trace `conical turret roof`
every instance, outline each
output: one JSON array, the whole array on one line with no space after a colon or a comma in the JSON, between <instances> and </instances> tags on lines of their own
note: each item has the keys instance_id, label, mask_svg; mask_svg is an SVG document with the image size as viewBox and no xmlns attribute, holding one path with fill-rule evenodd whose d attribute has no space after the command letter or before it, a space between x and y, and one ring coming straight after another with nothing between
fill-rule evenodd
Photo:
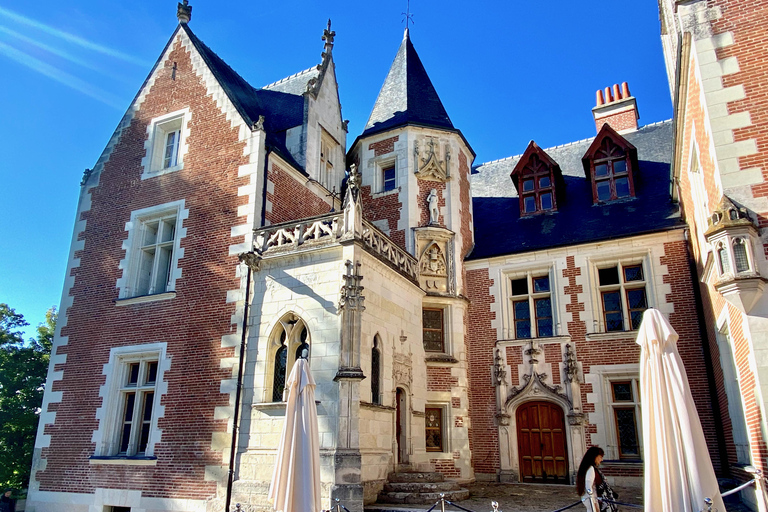
<instances>
[{"instance_id":1,"label":"conical turret roof","mask_svg":"<svg viewBox=\"0 0 768 512\"><path fill-rule=\"evenodd\" d=\"M379 94L362 136L366 136L402 125L419 125L453 130L455 129L410 39L408 30L406 28L402 42Z\"/></svg>"}]
</instances>

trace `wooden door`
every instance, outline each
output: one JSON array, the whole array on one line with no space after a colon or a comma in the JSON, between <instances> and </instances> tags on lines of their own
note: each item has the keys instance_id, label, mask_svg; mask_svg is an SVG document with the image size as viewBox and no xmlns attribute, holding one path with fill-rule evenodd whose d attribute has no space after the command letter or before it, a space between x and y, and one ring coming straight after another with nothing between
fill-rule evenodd
<instances>
[{"instance_id":1,"label":"wooden door","mask_svg":"<svg viewBox=\"0 0 768 512\"><path fill-rule=\"evenodd\" d=\"M520 464L520 474L523 482L551 483L558 483L569 484L567 455L566 434L563 409L557 405L546 402L528 402L519 407L516 414L518 449Z\"/></svg>"}]
</instances>

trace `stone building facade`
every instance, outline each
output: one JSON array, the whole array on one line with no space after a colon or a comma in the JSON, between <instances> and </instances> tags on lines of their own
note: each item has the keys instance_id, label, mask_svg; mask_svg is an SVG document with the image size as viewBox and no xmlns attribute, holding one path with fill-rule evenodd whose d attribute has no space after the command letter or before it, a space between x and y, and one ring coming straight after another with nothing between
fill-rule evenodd
<instances>
[{"instance_id":1,"label":"stone building facade","mask_svg":"<svg viewBox=\"0 0 768 512\"><path fill-rule=\"evenodd\" d=\"M324 50L320 64L262 88L253 88L195 35L189 26L191 7L179 3L180 23L93 170L84 176L34 459L28 511L218 511L237 501L251 510L264 510L284 413L284 381L296 359L306 349L317 388L324 507L337 497L353 512L374 501L396 469L435 471L461 484L476 480L572 484L583 451L597 443L606 449L606 474L620 483L639 485L642 471L636 328L646 307L662 310L681 335L680 345L716 469L725 476L738 445L723 412L733 414L716 343L702 331L693 257L701 259L669 186L678 154L679 120L638 126L637 102L625 84L597 92L595 137L548 149L531 142L523 154L478 166L470 144L452 123L406 31L363 132L348 147L336 80L331 25L323 33ZM705 236L737 236L730 225L712 228ZM733 224L746 236L756 232L739 213Z\"/></svg>"}]
</instances>

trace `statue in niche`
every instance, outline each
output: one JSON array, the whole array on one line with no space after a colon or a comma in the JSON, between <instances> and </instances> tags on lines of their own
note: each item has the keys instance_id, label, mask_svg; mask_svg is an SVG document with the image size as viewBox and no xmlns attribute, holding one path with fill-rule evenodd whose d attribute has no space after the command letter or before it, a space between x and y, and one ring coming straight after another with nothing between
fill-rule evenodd
<instances>
[{"instance_id":1,"label":"statue in niche","mask_svg":"<svg viewBox=\"0 0 768 512\"><path fill-rule=\"evenodd\" d=\"M438 198L436 189L432 189L429 194L427 198L428 205L429 209L430 219L429 224L431 225L438 224L439 215Z\"/></svg>"}]
</instances>

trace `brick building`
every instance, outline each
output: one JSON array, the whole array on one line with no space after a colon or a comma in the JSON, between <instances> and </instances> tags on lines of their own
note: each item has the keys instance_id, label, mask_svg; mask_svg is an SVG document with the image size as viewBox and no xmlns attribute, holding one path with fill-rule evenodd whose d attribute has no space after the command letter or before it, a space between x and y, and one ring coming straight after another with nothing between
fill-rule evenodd
<instances>
[{"instance_id":1,"label":"brick building","mask_svg":"<svg viewBox=\"0 0 768 512\"><path fill-rule=\"evenodd\" d=\"M317 384L324 505L337 496L353 511L376 499L397 467L431 470L459 484L477 480L571 484L585 448L596 443L606 448L606 473L624 484L639 484L642 471L636 328L647 306L664 312L681 335L680 345L716 469L725 476L740 446L725 415L733 412L716 342L701 331L696 285L686 221L668 183L678 170L680 120L639 127L637 101L624 83L597 93L595 137L544 150L532 141L522 155L474 166L475 153L450 119L406 31L363 132L347 147L347 125L342 119L333 56L334 32L327 26L321 64L264 87L254 89L189 29L191 7L179 3L179 24L93 170L84 176L34 459L28 506L31 511L214 511L235 500L257 511L264 507L284 412L284 380L304 348ZM744 239L757 233L740 214L723 230L714 227L706 236Z\"/></svg>"},{"instance_id":2,"label":"brick building","mask_svg":"<svg viewBox=\"0 0 768 512\"><path fill-rule=\"evenodd\" d=\"M704 316L703 326L713 365L724 437L722 460L725 471L738 478L750 478L740 469L749 464L765 471L768 454L766 447L766 400L768 396L768 362L764 356L768 347L768 299L763 295L768 269L765 233L768 198L767 175L768 118L767 74L763 63L765 42L768 37L764 21L768 13L768 2L761 1L745 4L730 0L676 2L660 1L662 38L675 111L675 136L672 166L673 194L680 204L689 232L689 246L694 259ZM761 510L765 510L765 504L750 492L743 496Z\"/></svg>"}]
</instances>

